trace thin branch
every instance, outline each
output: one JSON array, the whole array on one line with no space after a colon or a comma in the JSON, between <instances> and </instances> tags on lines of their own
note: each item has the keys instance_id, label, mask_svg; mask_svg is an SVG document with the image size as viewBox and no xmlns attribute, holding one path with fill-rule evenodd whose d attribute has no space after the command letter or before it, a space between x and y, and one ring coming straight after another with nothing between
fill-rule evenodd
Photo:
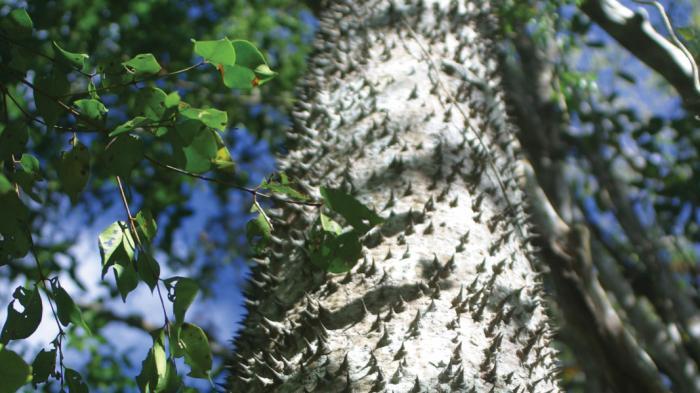
<instances>
[{"instance_id":1,"label":"thin branch","mask_svg":"<svg viewBox=\"0 0 700 393\"><path fill-rule=\"evenodd\" d=\"M163 74L158 74L147 77L142 79L134 80L127 82L123 83L94 89L93 92L97 92L108 91L116 88L132 86L142 82L146 82L152 80L157 80L163 78L167 78L179 74L187 72L191 70L199 67L207 63L204 61L200 61L199 63L171 72L167 72ZM71 97L81 95L86 95L90 93L90 91L83 91L79 92L75 92L69 93L59 96L60 98Z\"/></svg>"},{"instance_id":2,"label":"thin branch","mask_svg":"<svg viewBox=\"0 0 700 393\"><path fill-rule=\"evenodd\" d=\"M259 197L268 198L283 203L304 205L311 206L322 206L323 202L303 201L294 200L278 197L273 195L262 193L255 189L241 186L234 183L219 179L209 177L187 171L183 169L160 162L145 154L146 159L156 165L169 170L175 172L191 177L206 181L211 182L229 187L249 193L255 197Z\"/></svg>"},{"instance_id":3,"label":"thin branch","mask_svg":"<svg viewBox=\"0 0 700 393\"><path fill-rule=\"evenodd\" d=\"M581 10L639 59L667 80L678 92L682 98L687 108L696 114L700 114L700 82L697 78L697 66L692 59L683 48L659 34L650 23L645 14L633 12L616 0L585 0L581 6Z\"/></svg>"},{"instance_id":4,"label":"thin branch","mask_svg":"<svg viewBox=\"0 0 700 393\"><path fill-rule=\"evenodd\" d=\"M121 180L120 176L117 176L116 178L122 202L126 211L130 229L136 241L140 253L145 253L141 240L135 225L135 219L130 210L124 187ZM161 305L164 317L166 329L169 325L169 320L160 287L157 281L156 286L157 292Z\"/></svg>"}]
</instances>

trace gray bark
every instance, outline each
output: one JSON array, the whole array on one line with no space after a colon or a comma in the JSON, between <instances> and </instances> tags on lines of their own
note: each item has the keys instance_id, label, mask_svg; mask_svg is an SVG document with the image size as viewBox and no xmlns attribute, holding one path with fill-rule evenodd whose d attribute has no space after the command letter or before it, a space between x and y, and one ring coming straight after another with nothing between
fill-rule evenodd
<instances>
[{"instance_id":1,"label":"gray bark","mask_svg":"<svg viewBox=\"0 0 700 393\"><path fill-rule=\"evenodd\" d=\"M306 232L319 215L313 207L283 205L275 214L274 248L254 266L248 293L248 315L236 346L228 387L231 392L299 392L303 391L406 392L542 392L557 391L556 352L548 345L552 334L537 272L538 260L528 242L531 237L520 180L524 167L517 157L519 148L505 112L490 33L495 21L487 1L415 1L404 3L374 1L340 1L323 13L315 51L310 58L308 75L301 85L294 127L289 132L290 153L282 159L282 168L312 193L321 185L341 186L383 215L387 222L364 238L363 259L346 275L329 274L315 269L304 252Z\"/></svg>"}]
</instances>

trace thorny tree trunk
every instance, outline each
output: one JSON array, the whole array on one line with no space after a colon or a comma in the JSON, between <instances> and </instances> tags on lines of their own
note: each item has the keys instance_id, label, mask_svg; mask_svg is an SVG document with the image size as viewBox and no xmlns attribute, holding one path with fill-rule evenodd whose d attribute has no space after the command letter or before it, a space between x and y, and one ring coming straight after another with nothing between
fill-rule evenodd
<instances>
[{"instance_id":1,"label":"thorny tree trunk","mask_svg":"<svg viewBox=\"0 0 700 393\"><path fill-rule=\"evenodd\" d=\"M387 1L345 1L333 6L322 15L315 53L310 57L309 76L302 82L294 127L289 133L291 153L282 160L282 168L311 191L322 185L341 186L380 212L388 221L364 239L364 257L348 275L327 274L314 269L304 253L304 232L318 216L318 210L288 205L276 213L275 248L254 267L248 294L249 315L236 342L236 359L232 365L228 389L234 392L302 391L407 392L542 392L557 391L556 353L549 345L551 333L536 269L537 259L527 244L529 230L518 180L523 167L516 158L518 146L505 115L489 32L495 22L486 1L415 1L392 5Z\"/></svg>"}]
</instances>

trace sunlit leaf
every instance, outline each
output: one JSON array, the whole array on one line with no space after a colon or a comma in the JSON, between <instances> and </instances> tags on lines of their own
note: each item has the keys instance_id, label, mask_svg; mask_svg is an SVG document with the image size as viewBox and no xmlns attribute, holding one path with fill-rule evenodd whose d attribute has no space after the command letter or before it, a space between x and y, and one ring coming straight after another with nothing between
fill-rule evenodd
<instances>
[{"instance_id":1,"label":"sunlit leaf","mask_svg":"<svg viewBox=\"0 0 700 393\"><path fill-rule=\"evenodd\" d=\"M152 53L146 53L137 55L133 58L123 64L129 71L133 73L137 76L143 76L157 74L161 70L161 66L155 58Z\"/></svg>"},{"instance_id":2,"label":"sunlit leaf","mask_svg":"<svg viewBox=\"0 0 700 393\"><path fill-rule=\"evenodd\" d=\"M85 62L89 57L87 54L78 53L74 53L67 51L62 48L54 41L52 43L57 61L60 64L74 69L81 70L84 68Z\"/></svg>"},{"instance_id":3,"label":"sunlit leaf","mask_svg":"<svg viewBox=\"0 0 700 393\"><path fill-rule=\"evenodd\" d=\"M230 40L224 38L219 40L205 41L197 41L193 40L194 46L194 52L198 55L202 57L207 61L214 64L231 65L236 64L236 53Z\"/></svg>"}]
</instances>

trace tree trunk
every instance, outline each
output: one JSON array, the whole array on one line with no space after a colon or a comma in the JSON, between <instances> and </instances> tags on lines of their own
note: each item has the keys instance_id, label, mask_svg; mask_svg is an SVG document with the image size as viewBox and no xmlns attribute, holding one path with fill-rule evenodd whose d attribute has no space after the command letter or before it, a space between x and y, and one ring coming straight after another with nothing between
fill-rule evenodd
<instances>
[{"instance_id":1,"label":"tree trunk","mask_svg":"<svg viewBox=\"0 0 700 393\"><path fill-rule=\"evenodd\" d=\"M307 78L301 84L294 126L289 133L290 153L282 159L282 168L310 191L321 185L340 186L380 212L387 222L364 238L363 259L345 276L318 271L305 256L305 233L318 216L318 209L287 204L275 213L274 247L267 256L256 262L247 292L249 313L236 344L236 359L232 365L228 389L234 392L343 392L428 392L451 391L480 392L557 392L556 353L549 345L551 333L536 269L538 262L528 244L529 230L517 174L522 172L512 128L506 117L489 30L497 23L485 1L414 1L406 3L344 0L324 11Z\"/></svg>"}]
</instances>

